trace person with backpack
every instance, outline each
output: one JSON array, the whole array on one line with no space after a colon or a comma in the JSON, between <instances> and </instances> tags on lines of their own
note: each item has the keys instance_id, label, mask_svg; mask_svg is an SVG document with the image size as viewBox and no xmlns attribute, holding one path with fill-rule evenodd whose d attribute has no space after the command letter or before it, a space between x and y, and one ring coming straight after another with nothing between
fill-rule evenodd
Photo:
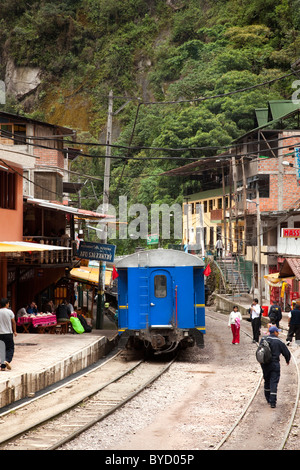
<instances>
[{"instance_id":1,"label":"person with backpack","mask_svg":"<svg viewBox=\"0 0 300 470\"><path fill-rule=\"evenodd\" d=\"M271 323L274 324L279 328L279 322L281 321L282 317L282 312L281 308L277 303L275 300L270 308L269 314L269 318Z\"/></svg>"},{"instance_id":2,"label":"person with backpack","mask_svg":"<svg viewBox=\"0 0 300 470\"><path fill-rule=\"evenodd\" d=\"M228 327L232 328L231 329L233 338L232 339L232 344L239 344L240 340L240 325L242 320L242 316L238 309L238 306L234 306L232 311L229 316Z\"/></svg>"},{"instance_id":3,"label":"person with backpack","mask_svg":"<svg viewBox=\"0 0 300 470\"><path fill-rule=\"evenodd\" d=\"M261 365L264 381L264 394L267 401L270 404L271 408L276 408L277 400L277 391L280 378L280 356L282 353L288 366L291 356L290 352L287 347L278 337L280 330L275 326L271 326L269 329L269 336L266 336L261 339L259 347L256 353L256 356ZM264 344L265 340L268 343L270 351L270 358L268 352L268 346Z\"/></svg>"}]
</instances>

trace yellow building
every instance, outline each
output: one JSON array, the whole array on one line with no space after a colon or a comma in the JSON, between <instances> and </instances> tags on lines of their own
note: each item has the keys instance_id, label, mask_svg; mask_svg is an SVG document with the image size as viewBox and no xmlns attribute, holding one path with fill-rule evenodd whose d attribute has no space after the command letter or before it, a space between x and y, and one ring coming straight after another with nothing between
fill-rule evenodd
<instances>
[{"instance_id":1,"label":"yellow building","mask_svg":"<svg viewBox=\"0 0 300 470\"><path fill-rule=\"evenodd\" d=\"M241 252L243 248L244 226L244 221L239 219L235 219L234 215L232 198L230 198L230 188L226 186L223 194L223 188L214 189L193 194L185 198L183 205L183 244L189 246L189 250L201 250L203 254L209 252L214 252L217 239L220 238L226 248L226 252Z\"/></svg>"}]
</instances>

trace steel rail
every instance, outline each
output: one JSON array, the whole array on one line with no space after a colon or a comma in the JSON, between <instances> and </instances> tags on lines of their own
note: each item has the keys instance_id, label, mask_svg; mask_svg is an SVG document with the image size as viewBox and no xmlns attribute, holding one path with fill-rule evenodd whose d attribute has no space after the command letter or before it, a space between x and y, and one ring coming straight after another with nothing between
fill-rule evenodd
<instances>
[{"instance_id":1,"label":"steel rail","mask_svg":"<svg viewBox=\"0 0 300 470\"><path fill-rule=\"evenodd\" d=\"M143 359L138 361L131 367L125 371L123 371L104 384L103 384L91 392L87 390L86 394L77 401L70 404L49 416L23 428L23 429L12 433L9 437L1 440L0 444L2 446L22 437L26 433L33 431L35 432L40 428L55 420L63 417L63 415L82 406L83 402L86 405L90 399L92 401L95 396L103 391L107 388L130 374L142 364L146 362ZM176 356L163 367L145 383L116 404L111 406L109 410L100 413L87 422L82 425L78 424L77 430L69 434L64 438L59 440L52 445L46 444L43 446L43 450L54 450L60 447L64 444L72 440L80 434L98 422L104 419L129 401L161 376L172 364L176 360ZM56 391L70 386L70 383L78 379L78 377L57 388L54 390ZM119 352L103 364L102 364L89 372L93 372L116 357L121 352ZM53 393L53 389L51 391L38 398L32 399L33 402ZM22 407L19 406L15 408L15 412ZM5 413L5 414L13 412L11 411ZM28 405L28 401L27 403L22 406Z\"/></svg>"},{"instance_id":2,"label":"steel rail","mask_svg":"<svg viewBox=\"0 0 300 470\"><path fill-rule=\"evenodd\" d=\"M98 363L99 361L95 364L81 370L75 374L62 380L62 384L55 386L49 386L46 391L43 391L33 398L27 399L22 399L20 404L13 404L12 406L8 406L6 410L0 413L0 418L1 418L11 413L13 413L22 408L55 392L70 385L71 384L82 377L94 372L98 369L102 367L115 358L123 352L118 350L115 354L104 361L101 360L99 365ZM0 445L3 441L0 441ZM76 376L74 379L74 375Z\"/></svg>"},{"instance_id":3,"label":"steel rail","mask_svg":"<svg viewBox=\"0 0 300 470\"><path fill-rule=\"evenodd\" d=\"M245 415L247 411L252 403L257 393L262 381L263 375L261 374L258 381L257 385L249 401L233 425L227 433L223 438L214 448L214 450L219 450L222 446L228 439L233 432L239 424ZM213 316L206 314L206 316L211 318L222 322L224 320ZM251 336L248 332L241 328L241 332L243 332L243 333L251 338Z\"/></svg>"},{"instance_id":4,"label":"steel rail","mask_svg":"<svg viewBox=\"0 0 300 470\"><path fill-rule=\"evenodd\" d=\"M300 391L300 373L298 365L295 357L291 351L291 356L295 365L297 378L297 394L290 420L283 438L278 450L283 450L288 440L290 432L294 422L299 403ZM251 404L252 404L262 382L263 374L261 374L256 387L247 404L242 412L228 432L220 442L213 448L218 451L227 440L240 423L245 415ZM210 315L205 315L215 320L224 321L221 319L217 318ZM242 332L251 338L251 335L247 332L245 330L241 329Z\"/></svg>"},{"instance_id":5,"label":"steel rail","mask_svg":"<svg viewBox=\"0 0 300 470\"><path fill-rule=\"evenodd\" d=\"M288 427L280 446L278 450L282 450L284 449L289 437L291 429L293 425L298 407L299 403L300 389L300 374L298 365L296 360L293 354L291 353L292 358L294 362L296 368L298 381L297 390L297 395L292 414Z\"/></svg>"},{"instance_id":6,"label":"steel rail","mask_svg":"<svg viewBox=\"0 0 300 470\"><path fill-rule=\"evenodd\" d=\"M107 417L112 414L123 406L144 390L155 381L168 370L173 363L177 359L175 358L171 361L157 374L150 379L135 391L105 413L99 415L84 425L79 429L75 431L58 442L54 445L47 448L46 450L55 450L68 442L69 442L94 425L103 420Z\"/></svg>"}]
</instances>

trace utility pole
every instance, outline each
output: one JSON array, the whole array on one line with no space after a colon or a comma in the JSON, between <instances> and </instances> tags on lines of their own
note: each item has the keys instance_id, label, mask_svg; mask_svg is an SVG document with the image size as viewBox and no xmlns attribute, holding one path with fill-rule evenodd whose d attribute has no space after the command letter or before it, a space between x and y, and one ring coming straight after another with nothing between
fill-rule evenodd
<instances>
[{"instance_id":1,"label":"utility pole","mask_svg":"<svg viewBox=\"0 0 300 470\"><path fill-rule=\"evenodd\" d=\"M107 213L109 201L110 179L111 148L112 136L112 127L113 105L113 93L112 89L109 93L108 112L107 126L106 143L106 152L105 165L104 176L103 199L103 214ZM107 230L105 230L105 242L107 242Z\"/></svg>"},{"instance_id":2,"label":"utility pole","mask_svg":"<svg viewBox=\"0 0 300 470\"><path fill-rule=\"evenodd\" d=\"M261 265L261 220L260 213L259 196L258 179L256 182L256 199L257 221L257 242L258 254L257 252L258 258L258 298L260 306L262 305L262 286Z\"/></svg>"},{"instance_id":3,"label":"utility pole","mask_svg":"<svg viewBox=\"0 0 300 470\"><path fill-rule=\"evenodd\" d=\"M109 202L110 176L111 149L112 133L113 100L113 91L111 90L109 94L108 111L107 125L106 142L106 146L104 178L103 195L102 213L107 214ZM97 306L96 325L96 329L102 329L103 327L104 310L105 292L105 280L106 262L100 260L99 265L99 280L98 289ZM107 243L107 226L105 223L104 228L104 232L101 238L101 242L105 244Z\"/></svg>"},{"instance_id":4,"label":"utility pole","mask_svg":"<svg viewBox=\"0 0 300 470\"><path fill-rule=\"evenodd\" d=\"M189 203L190 197L186 196L184 196L185 202L185 211L187 219L186 218L186 223L187 229L186 227L187 233L186 241L187 247L187 251L188 253L189 245Z\"/></svg>"},{"instance_id":5,"label":"utility pole","mask_svg":"<svg viewBox=\"0 0 300 470\"><path fill-rule=\"evenodd\" d=\"M227 248L227 238L226 219L226 200L225 185L224 166L222 163L222 183L223 197L222 201L223 205L223 219L224 247L225 256L226 258Z\"/></svg>"}]
</instances>

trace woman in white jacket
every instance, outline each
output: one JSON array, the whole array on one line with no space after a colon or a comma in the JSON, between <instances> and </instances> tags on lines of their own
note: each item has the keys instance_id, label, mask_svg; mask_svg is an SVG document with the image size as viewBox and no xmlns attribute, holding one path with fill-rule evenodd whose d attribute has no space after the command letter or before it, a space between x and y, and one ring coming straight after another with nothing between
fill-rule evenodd
<instances>
[{"instance_id":1,"label":"woman in white jacket","mask_svg":"<svg viewBox=\"0 0 300 470\"><path fill-rule=\"evenodd\" d=\"M229 316L228 327L231 327L232 335L233 335L232 344L239 344L240 340L240 326L242 319L241 313L239 311L237 306L234 306L232 311Z\"/></svg>"}]
</instances>

